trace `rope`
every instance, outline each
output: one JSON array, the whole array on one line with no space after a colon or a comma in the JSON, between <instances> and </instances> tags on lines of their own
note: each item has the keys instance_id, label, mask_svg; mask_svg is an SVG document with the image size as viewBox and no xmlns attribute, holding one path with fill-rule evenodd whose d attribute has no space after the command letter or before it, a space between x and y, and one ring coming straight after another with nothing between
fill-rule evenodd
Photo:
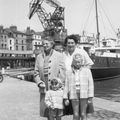
<instances>
[{"instance_id":1,"label":"rope","mask_svg":"<svg viewBox=\"0 0 120 120\"><path fill-rule=\"evenodd\" d=\"M85 30L90 16L94 3L94 0L93 1L90 8L88 15L88 16L84 25L83 30Z\"/></svg>"},{"instance_id":2,"label":"rope","mask_svg":"<svg viewBox=\"0 0 120 120\"><path fill-rule=\"evenodd\" d=\"M111 22L106 13L101 4L99 0L98 0L101 7L105 15L105 16L107 19L114 33L117 34L117 33L114 28Z\"/></svg>"}]
</instances>

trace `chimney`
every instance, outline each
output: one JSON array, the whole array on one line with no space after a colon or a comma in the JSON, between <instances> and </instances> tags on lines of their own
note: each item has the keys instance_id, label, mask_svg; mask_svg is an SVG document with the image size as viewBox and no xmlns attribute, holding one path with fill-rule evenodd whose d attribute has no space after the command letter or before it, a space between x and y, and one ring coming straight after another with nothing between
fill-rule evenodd
<instances>
[{"instance_id":1,"label":"chimney","mask_svg":"<svg viewBox=\"0 0 120 120\"><path fill-rule=\"evenodd\" d=\"M3 27L4 28L1 24L0 27L0 33L4 32L3 31Z\"/></svg>"},{"instance_id":2,"label":"chimney","mask_svg":"<svg viewBox=\"0 0 120 120\"><path fill-rule=\"evenodd\" d=\"M27 27L26 32L26 33L30 33L30 27Z\"/></svg>"},{"instance_id":3,"label":"chimney","mask_svg":"<svg viewBox=\"0 0 120 120\"><path fill-rule=\"evenodd\" d=\"M10 29L13 31L17 31L17 26L10 26Z\"/></svg>"}]
</instances>

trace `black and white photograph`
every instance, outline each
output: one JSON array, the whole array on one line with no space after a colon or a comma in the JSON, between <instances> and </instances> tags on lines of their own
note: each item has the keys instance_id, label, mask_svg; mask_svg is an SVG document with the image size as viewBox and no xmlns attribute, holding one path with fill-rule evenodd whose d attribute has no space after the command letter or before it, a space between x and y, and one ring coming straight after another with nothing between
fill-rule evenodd
<instances>
[{"instance_id":1,"label":"black and white photograph","mask_svg":"<svg viewBox=\"0 0 120 120\"><path fill-rule=\"evenodd\" d=\"M0 120L120 120L120 13L120 0L0 0Z\"/></svg>"}]
</instances>

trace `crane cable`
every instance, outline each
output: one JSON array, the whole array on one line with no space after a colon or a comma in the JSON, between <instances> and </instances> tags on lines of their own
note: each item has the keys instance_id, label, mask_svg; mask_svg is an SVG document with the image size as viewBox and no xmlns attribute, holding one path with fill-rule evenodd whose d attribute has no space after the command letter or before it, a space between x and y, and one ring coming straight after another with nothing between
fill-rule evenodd
<instances>
[{"instance_id":1,"label":"crane cable","mask_svg":"<svg viewBox=\"0 0 120 120\"><path fill-rule=\"evenodd\" d=\"M83 30L85 30L90 16L94 3L94 0L93 1L89 11L88 16L84 25Z\"/></svg>"},{"instance_id":2,"label":"crane cable","mask_svg":"<svg viewBox=\"0 0 120 120\"><path fill-rule=\"evenodd\" d=\"M117 33L114 28L110 20L107 15L100 2L99 0L99 3L107 19L111 27L115 34L117 34Z\"/></svg>"},{"instance_id":3,"label":"crane cable","mask_svg":"<svg viewBox=\"0 0 120 120\"><path fill-rule=\"evenodd\" d=\"M107 34L105 24L104 20L103 19L102 13L99 8L99 13L101 14L99 14L102 21L103 27L105 31L106 36Z\"/></svg>"}]
</instances>

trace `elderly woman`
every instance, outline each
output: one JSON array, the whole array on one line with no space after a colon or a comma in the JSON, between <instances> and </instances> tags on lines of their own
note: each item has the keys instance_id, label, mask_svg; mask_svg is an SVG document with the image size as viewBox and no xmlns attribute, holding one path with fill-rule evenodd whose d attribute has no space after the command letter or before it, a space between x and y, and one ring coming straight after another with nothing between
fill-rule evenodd
<instances>
[{"instance_id":1,"label":"elderly woman","mask_svg":"<svg viewBox=\"0 0 120 120\"><path fill-rule=\"evenodd\" d=\"M44 103L45 98L45 94L50 88L50 82L53 78L57 77L61 79L64 84L65 76L65 67L64 63L63 54L58 52L53 49L54 42L50 39L47 40L44 40L43 43L43 52L38 55L36 60L35 67L35 72L34 76L35 82L36 82L38 87L39 87L40 95L40 116L43 117L47 117L48 119L49 120L48 113L48 111Z\"/></svg>"}]
</instances>

